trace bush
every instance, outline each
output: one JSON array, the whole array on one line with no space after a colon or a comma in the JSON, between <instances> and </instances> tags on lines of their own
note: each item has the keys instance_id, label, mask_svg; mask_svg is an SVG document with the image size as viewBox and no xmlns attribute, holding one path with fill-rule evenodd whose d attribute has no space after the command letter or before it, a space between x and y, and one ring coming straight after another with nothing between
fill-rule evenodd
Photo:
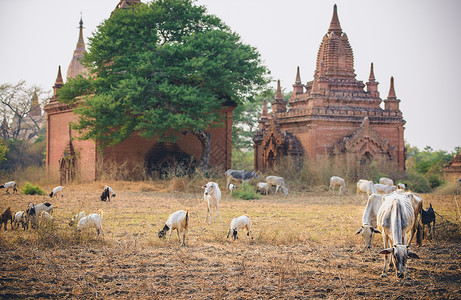
<instances>
[{"instance_id":1,"label":"bush","mask_svg":"<svg viewBox=\"0 0 461 300\"><path fill-rule=\"evenodd\" d=\"M21 192L24 194L29 195L45 195L46 193L36 185L33 185L29 182L25 182L27 183L21 188Z\"/></svg>"},{"instance_id":2,"label":"bush","mask_svg":"<svg viewBox=\"0 0 461 300\"><path fill-rule=\"evenodd\" d=\"M233 191L232 196L232 197L246 200L259 199L260 195L255 192L254 187L246 183L242 183L240 186L240 188Z\"/></svg>"},{"instance_id":3,"label":"bush","mask_svg":"<svg viewBox=\"0 0 461 300\"><path fill-rule=\"evenodd\" d=\"M408 173L407 175L408 179L404 182L407 184L408 189L418 193L427 193L431 191L428 180L422 175L417 173Z\"/></svg>"}]
</instances>

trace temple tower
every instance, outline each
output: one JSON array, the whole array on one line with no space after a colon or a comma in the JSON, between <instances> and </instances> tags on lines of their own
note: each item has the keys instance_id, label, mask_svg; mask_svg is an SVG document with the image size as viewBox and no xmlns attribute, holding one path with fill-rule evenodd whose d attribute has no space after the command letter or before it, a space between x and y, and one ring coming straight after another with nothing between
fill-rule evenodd
<instances>
[{"instance_id":1,"label":"temple tower","mask_svg":"<svg viewBox=\"0 0 461 300\"><path fill-rule=\"evenodd\" d=\"M379 95L378 84L374 75L374 67L372 62L366 89L363 81L356 80L353 51L346 34L341 28L336 4L334 5L332 18L327 32L323 37L318 50L313 80L305 84L301 83L299 66L297 69L293 92L289 101L290 106L288 112L279 100L275 99L271 118L260 119L259 130L254 138L255 146L255 168L264 169L277 164L264 156L268 149L289 147L279 140L277 145L271 145L270 137L274 135L274 130L278 131L277 136L292 134L291 141L298 140L292 146L302 148L290 153L303 153L303 157L313 161L329 156L350 166L375 162L380 167L387 167L403 171L405 162L403 133L405 121L399 108L400 100L396 98L393 77L391 81L391 86L388 97L384 102L384 110L381 106L382 101Z\"/></svg>"}]
</instances>

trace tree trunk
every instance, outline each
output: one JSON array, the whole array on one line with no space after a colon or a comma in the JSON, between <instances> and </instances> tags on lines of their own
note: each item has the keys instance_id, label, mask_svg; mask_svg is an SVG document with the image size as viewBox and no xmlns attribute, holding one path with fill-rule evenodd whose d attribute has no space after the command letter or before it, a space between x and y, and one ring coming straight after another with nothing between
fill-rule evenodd
<instances>
[{"instance_id":1,"label":"tree trunk","mask_svg":"<svg viewBox=\"0 0 461 300\"><path fill-rule=\"evenodd\" d=\"M202 146L202 153L199 166L202 170L204 170L208 169L209 165L210 156L211 150L211 135L203 130L199 130L199 131L193 133L199 140L201 142Z\"/></svg>"}]
</instances>

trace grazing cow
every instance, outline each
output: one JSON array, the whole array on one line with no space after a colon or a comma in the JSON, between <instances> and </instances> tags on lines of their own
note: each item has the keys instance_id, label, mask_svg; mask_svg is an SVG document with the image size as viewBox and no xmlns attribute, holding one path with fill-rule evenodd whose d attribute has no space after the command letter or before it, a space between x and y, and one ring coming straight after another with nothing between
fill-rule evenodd
<instances>
[{"instance_id":1,"label":"grazing cow","mask_svg":"<svg viewBox=\"0 0 461 300\"><path fill-rule=\"evenodd\" d=\"M106 185L102 194L100 197L101 201L106 201L107 199L110 203L110 196L115 197L116 195L111 187Z\"/></svg>"},{"instance_id":2,"label":"grazing cow","mask_svg":"<svg viewBox=\"0 0 461 300\"><path fill-rule=\"evenodd\" d=\"M9 189L11 188L13 189L13 193L17 192L18 191L17 188L17 183L16 185L15 181L11 181L9 182L8 182L0 186L0 189L5 188L7 193L9 193Z\"/></svg>"},{"instance_id":3,"label":"grazing cow","mask_svg":"<svg viewBox=\"0 0 461 300\"><path fill-rule=\"evenodd\" d=\"M166 236L166 232L169 231L169 235L168 242L170 241L171 237L172 231L176 229L177 231L178 238L181 242L180 246L185 246L185 240L188 229L189 220L188 211L183 210L179 210L171 214L168 218L162 230L158 232L158 238L162 238Z\"/></svg>"},{"instance_id":4,"label":"grazing cow","mask_svg":"<svg viewBox=\"0 0 461 300\"><path fill-rule=\"evenodd\" d=\"M397 187L393 185L392 186L378 183L379 184L374 184L374 187L377 193L380 194L388 194L392 192L397 190Z\"/></svg>"},{"instance_id":5,"label":"grazing cow","mask_svg":"<svg viewBox=\"0 0 461 300\"><path fill-rule=\"evenodd\" d=\"M386 277L390 264L393 263L396 270L396 274L398 278L409 278L408 272L406 268L406 261L408 257L413 258L420 258L417 254L408 249L406 233L412 230L416 221L415 214L410 196L406 194L394 192L394 193L383 196L383 203L379 209L377 221L378 227L382 231L384 249L379 253L384 255L384 268L381 276ZM392 258L389 260L389 254L392 254Z\"/></svg>"},{"instance_id":6,"label":"grazing cow","mask_svg":"<svg viewBox=\"0 0 461 300\"><path fill-rule=\"evenodd\" d=\"M379 184L387 185L389 186L393 186L394 184L393 180L385 177L381 177L379 180Z\"/></svg>"},{"instance_id":7,"label":"grazing cow","mask_svg":"<svg viewBox=\"0 0 461 300\"><path fill-rule=\"evenodd\" d=\"M0 217L0 229L2 224L4 225L4 229L6 232L7 228L7 223L9 219L10 221L10 223L13 230L13 215L9 206Z\"/></svg>"},{"instance_id":8,"label":"grazing cow","mask_svg":"<svg viewBox=\"0 0 461 300\"><path fill-rule=\"evenodd\" d=\"M230 224L230 228L227 235L228 239L232 231L233 240L238 239L237 235L239 230L245 228L247 229L247 236L250 236L250 220L248 216L244 215L241 216L233 219Z\"/></svg>"},{"instance_id":9,"label":"grazing cow","mask_svg":"<svg viewBox=\"0 0 461 300\"><path fill-rule=\"evenodd\" d=\"M363 238L364 244L364 251L366 248L371 249L372 239L375 233L382 233L376 229L377 225L377 217L380 206L381 207L383 200L383 195L373 194L368 198L367 204L362 216L362 225L360 229L355 233L357 234L361 233Z\"/></svg>"},{"instance_id":10,"label":"grazing cow","mask_svg":"<svg viewBox=\"0 0 461 300\"><path fill-rule=\"evenodd\" d=\"M345 196L349 192L347 188L346 187L345 181L343 178L336 176L332 176L330 179L330 183L329 190L330 190L334 192L336 187L339 187L339 195L340 195L344 192Z\"/></svg>"},{"instance_id":11,"label":"grazing cow","mask_svg":"<svg viewBox=\"0 0 461 300\"><path fill-rule=\"evenodd\" d=\"M213 209L217 214L220 222L222 222L220 217L219 208L219 202L221 199L221 192L217 183L213 182L209 182L201 187L204 189L204 200L206 201L207 205L207 210L206 217L204 222L205 222L209 221L209 224L211 224L211 220L213 217L213 222L215 222L215 216L213 213Z\"/></svg>"},{"instance_id":12,"label":"grazing cow","mask_svg":"<svg viewBox=\"0 0 461 300\"><path fill-rule=\"evenodd\" d=\"M435 218L436 220L435 212L433 209L431 203L430 206L427 210L421 209L421 219L423 226L423 231L422 229L423 235L422 239L423 237L424 239L424 226L427 225L429 229L429 237L432 238L435 230ZM432 227L431 225L432 222Z\"/></svg>"},{"instance_id":13,"label":"grazing cow","mask_svg":"<svg viewBox=\"0 0 461 300\"><path fill-rule=\"evenodd\" d=\"M270 187L272 186L276 186L276 189L274 194L275 196L279 188L281 189L283 193L287 196L288 194L288 190L287 188L283 177L273 176L267 176L266 179L266 194L267 194Z\"/></svg>"},{"instance_id":14,"label":"grazing cow","mask_svg":"<svg viewBox=\"0 0 461 300\"><path fill-rule=\"evenodd\" d=\"M77 232L79 233L84 229L90 227L94 227L96 230L99 237L100 235L104 237L102 226L103 211L101 209L97 211L99 212L98 213L94 213L87 216L81 218L78 223L77 226Z\"/></svg>"},{"instance_id":15,"label":"grazing cow","mask_svg":"<svg viewBox=\"0 0 461 300\"><path fill-rule=\"evenodd\" d=\"M357 196L359 196L359 194L363 193L367 194L367 198L368 197L372 194L377 194L377 192L372 181L364 180L365 179L360 179L357 183Z\"/></svg>"},{"instance_id":16,"label":"grazing cow","mask_svg":"<svg viewBox=\"0 0 461 300\"><path fill-rule=\"evenodd\" d=\"M256 179L260 178L256 172L249 172L245 170L234 170L230 169L225 172L226 182L226 183L228 187L231 182L231 181L242 182L242 183L247 182L254 178Z\"/></svg>"},{"instance_id":17,"label":"grazing cow","mask_svg":"<svg viewBox=\"0 0 461 300\"><path fill-rule=\"evenodd\" d=\"M49 195L51 199L53 196L57 198L57 194L60 193L62 198L63 196L63 192L62 192L64 187L62 186L58 186L54 188L50 194Z\"/></svg>"},{"instance_id":18,"label":"grazing cow","mask_svg":"<svg viewBox=\"0 0 461 300\"><path fill-rule=\"evenodd\" d=\"M400 194L407 195L409 198L411 202L414 211L414 215L415 221L412 230L411 230L407 245L409 246L416 232L417 241L417 245L422 247L422 238L420 232L419 220L421 211L423 206L423 199L418 194L411 192L400 192Z\"/></svg>"}]
</instances>

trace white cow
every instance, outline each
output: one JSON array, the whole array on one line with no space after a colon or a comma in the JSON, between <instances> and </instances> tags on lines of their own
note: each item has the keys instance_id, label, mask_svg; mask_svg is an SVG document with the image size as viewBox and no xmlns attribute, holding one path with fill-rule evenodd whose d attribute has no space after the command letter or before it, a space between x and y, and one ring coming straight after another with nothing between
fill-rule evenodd
<instances>
[{"instance_id":1,"label":"white cow","mask_svg":"<svg viewBox=\"0 0 461 300\"><path fill-rule=\"evenodd\" d=\"M357 196L359 196L359 194L363 193L367 194L368 198L371 194L376 194L377 192L372 181L364 180L365 179L360 179L357 183Z\"/></svg>"},{"instance_id":2,"label":"white cow","mask_svg":"<svg viewBox=\"0 0 461 300\"><path fill-rule=\"evenodd\" d=\"M420 258L417 254L409 250L407 244L407 232L411 231L416 221L412 201L410 195L402 193L395 192L391 194L383 196L383 203L378 212L378 228L382 231L384 249L379 253L384 255L384 268L381 276L386 278L390 263L393 263L396 270L396 274L398 278L409 278L406 266L406 261L408 257L415 258ZM389 254L392 254L392 259L389 259Z\"/></svg>"},{"instance_id":3,"label":"white cow","mask_svg":"<svg viewBox=\"0 0 461 300\"><path fill-rule=\"evenodd\" d=\"M397 187L394 185L392 185L392 186L378 183L373 185L377 193L380 194L388 194L392 192L397 190Z\"/></svg>"},{"instance_id":4,"label":"white cow","mask_svg":"<svg viewBox=\"0 0 461 300\"><path fill-rule=\"evenodd\" d=\"M382 176L379 180L379 184L385 184L383 185L393 186L394 184L393 180L389 178L383 177Z\"/></svg>"},{"instance_id":5,"label":"white cow","mask_svg":"<svg viewBox=\"0 0 461 300\"><path fill-rule=\"evenodd\" d=\"M344 192L345 196L349 192L347 188L346 187L345 181L343 178L336 176L332 176L330 179L330 184L329 189L333 191L334 192L336 187L339 187L339 195L340 195Z\"/></svg>"},{"instance_id":6,"label":"white cow","mask_svg":"<svg viewBox=\"0 0 461 300\"><path fill-rule=\"evenodd\" d=\"M217 183L213 182L209 182L201 187L204 189L204 200L206 201L207 205L207 211L206 215L205 222L209 221L209 224L211 224L211 220L213 217L213 222L215 222L215 216L213 215L213 211L214 209L217 214L220 222L222 223L220 216L219 209L219 202L221 199L221 192L219 187ZM207 218L210 217L209 219Z\"/></svg>"},{"instance_id":7,"label":"white cow","mask_svg":"<svg viewBox=\"0 0 461 300\"><path fill-rule=\"evenodd\" d=\"M372 239L375 233L382 233L376 229L377 225L377 215L380 207L381 207L383 199L382 195L372 194L368 199L367 204L362 216L362 225L360 229L355 233L357 234L361 233L363 238L364 244L364 249L369 248L367 249L371 249Z\"/></svg>"},{"instance_id":8,"label":"white cow","mask_svg":"<svg viewBox=\"0 0 461 300\"><path fill-rule=\"evenodd\" d=\"M274 194L274 196L277 192L279 188L280 188L285 195L288 195L288 190L287 188L283 177L273 176L267 176L266 179L266 195L271 186L276 186L276 190Z\"/></svg>"}]
</instances>

